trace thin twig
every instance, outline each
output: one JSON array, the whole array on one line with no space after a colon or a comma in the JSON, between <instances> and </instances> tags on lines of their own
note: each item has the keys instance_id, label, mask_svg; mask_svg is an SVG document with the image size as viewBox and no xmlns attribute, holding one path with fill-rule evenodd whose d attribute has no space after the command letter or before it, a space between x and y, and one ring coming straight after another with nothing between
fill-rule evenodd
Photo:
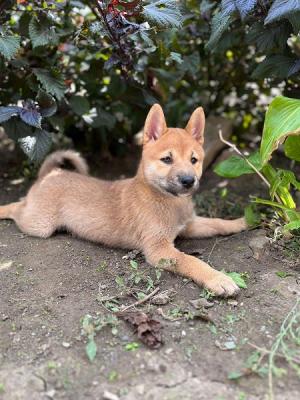
<instances>
[{"instance_id":1,"label":"thin twig","mask_svg":"<svg viewBox=\"0 0 300 400\"><path fill-rule=\"evenodd\" d=\"M210 259L215 248L218 243L218 241L219 240L215 239L214 243L211 249L207 259L207 263L210 264Z\"/></svg>"},{"instance_id":2,"label":"thin twig","mask_svg":"<svg viewBox=\"0 0 300 400\"><path fill-rule=\"evenodd\" d=\"M93 10L95 15L99 18L100 16L100 20L104 22L105 25L109 35L112 42L117 44L119 54L125 58L125 59L129 60L129 58L124 49L119 38L115 35L109 24L107 20L107 17L105 12L101 6L99 0L95 0L95 6L96 6Z\"/></svg>"},{"instance_id":3,"label":"thin twig","mask_svg":"<svg viewBox=\"0 0 300 400\"><path fill-rule=\"evenodd\" d=\"M219 137L222 142L227 145L231 148L248 164L256 173L263 181L267 186L269 189L271 186L271 185L261 172L256 168L242 152L238 149L236 145L224 139L221 128L220 130L219 128ZM283 204L283 203L279 196L275 193L274 196L278 202L279 204Z\"/></svg>"},{"instance_id":4,"label":"thin twig","mask_svg":"<svg viewBox=\"0 0 300 400\"><path fill-rule=\"evenodd\" d=\"M237 147L236 145L224 139L221 128L220 130L219 128L219 137L222 142L232 148L238 155L242 157L244 161L246 161L249 166L254 170L267 186L270 188L271 185L270 184L267 180L260 172L247 158Z\"/></svg>"},{"instance_id":5,"label":"thin twig","mask_svg":"<svg viewBox=\"0 0 300 400\"><path fill-rule=\"evenodd\" d=\"M128 306L119 311L122 312L126 311L130 308L135 307L142 304L146 302L157 293L160 289L161 288L157 287L150 293L145 297Z\"/></svg>"},{"instance_id":6,"label":"thin twig","mask_svg":"<svg viewBox=\"0 0 300 400\"><path fill-rule=\"evenodd\" d=\"M270 354L271 352L271 351L265 348L260 347L254 344L255 343L248 342L247 344L252 347L254 348L265 355ZM277 352L276 357L285 359L286 361L286 356L284 354L278 353ZM300 363L300 359L299 359L296 357L292 357L292 361L297 362L295 363Z\"/></svg>"}]
</instances>

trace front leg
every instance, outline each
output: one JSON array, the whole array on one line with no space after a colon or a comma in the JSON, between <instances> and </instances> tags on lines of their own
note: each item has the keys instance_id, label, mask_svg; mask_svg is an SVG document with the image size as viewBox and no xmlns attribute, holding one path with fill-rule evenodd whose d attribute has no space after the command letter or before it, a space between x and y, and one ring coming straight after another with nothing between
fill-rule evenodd
<instances>
[{"instance_id":1,"label":"front leg","mask_svg":"<svg viewBox=\"0 0 300 400\"><path fill-rule=\"evenodd\" d=\"M184 230L180 234L180 236L186 238L200 238L211 237L217 235L227 235L240 232L246 229L247 225L246 221L244 217L232 220L225 220L217 218L208 218L200 217L196 216L192 221L188 223Z\"/></svg>"},{"instance_id":2,"label":"front leg","mask_svg":"<svg viewBox=\"0 0 300 400\"><path fill-rule=\"evenodd\" d=\"M223 296L231 296L236 294L239 290L239 289L232 279L223 273L214 269L204 262L194 257L181 252L174 247L173 243L166 240L159 240L147 244L144 248L144 252L146 259L151 265L165 269L179 274L194 281L198 284L205 287L216 294Z\"/></svg>"}]
</instances>

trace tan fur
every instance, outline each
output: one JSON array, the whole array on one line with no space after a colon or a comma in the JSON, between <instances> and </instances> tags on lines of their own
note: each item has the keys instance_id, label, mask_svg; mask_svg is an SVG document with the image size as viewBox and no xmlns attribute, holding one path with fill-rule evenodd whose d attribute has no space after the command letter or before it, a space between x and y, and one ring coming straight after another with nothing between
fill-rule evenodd
<instances>
[{"instance_id":1,"label":"tan fur","mask_svg":"<svg viewBox=\"0 0 300 400\"><path fill-rule=\"evenodd\" d=\"M87 167L83 160L72 152L60 152L50 155L42 166L38 179L29 191L25 199L17 203L0 207L0 218L12 218L22 231L28 234L46 238L52 235L57 229L64 228L80 237L110 246L139 249L144 252L147 260L151 265L157 265L192 279L197 283L220 295L234 295L238 290L236 284L226 275L212 268L204 262L192 256L184 254L174 247L174 240L178 235L189 238L208 237L219 234L225 235L242 231L247 227L244 219L228 220L204 218L195 216L192 200L192 194L197 188L202 172L204 153L203 149L204 115L202 107L195 110L185 130L176 128L167 128L162 110L159 105L154 105L149 112L144 129L144 143L142 159L137 174L133 178L111 182L56 168L66 158L72 161L79 173L87 173ZM181 181L183 175L196 177L193 186L188 189L182 186ZM168 164L163 160L171 154L172 163ZM191 157L198 161L192 165ZM175 262L161 262L170 259Z\"/></svg>"},{"instance_id":2,"label":"tan fur","mask_svg":"<svg viewBox=\"0 0 300 400\"><path fill-rule=\"evenodd\" d=\"M53 169L57 167L61 167L65 161L69 161L74 167L77 172L84 175L88 175L88 166L85 160L76 152L69 150L65 151L58 151L54 153L47 157L47 158L42 165L40 169L38 174L38 178L41 178L45 176Z\"/></svg>"}]
</instances>

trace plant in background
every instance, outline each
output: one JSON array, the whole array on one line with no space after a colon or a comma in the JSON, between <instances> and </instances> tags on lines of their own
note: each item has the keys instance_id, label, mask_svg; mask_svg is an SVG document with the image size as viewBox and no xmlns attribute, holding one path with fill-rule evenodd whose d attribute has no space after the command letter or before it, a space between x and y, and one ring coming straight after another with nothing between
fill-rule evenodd
<instances>
[{"instance_id":1,"label":"plant in background","mask_svg":"<svg viewBox=\"0 0 300 400\"><path fill-rule=\"evenodd\" d=\"M279 144L284 143L284 150L286 157L292 160L292 164L296 161L300 161L300 100L279 96L272 101L266 113L262 138L259 151L256 152L247 157L244 156L238 151L242 156L233 156L217 165L214 170L218 175L229 178L233 178L247 174L257 173L263 180L269 188L270 199L255 198L254 202L272 206L285 222L284 230L295 230L300 229L300 210L296 208L296 203L294 199L293 192L300 191L300 183L291 169L290 170L274 167L270 162L273 152L278 149Z\"/></svg>"},{"instance_id":2,"label":"plant in background","mask_svg":"<svg viewBox=\"0 0 300 400\"><path fill-rule=\"evenodd\" d=\"M191 109L202 105L207 113L222 114L233 120L236 134L250 131L262 121L264 107L274 95L275 90L291 97L299 97L299 6L298 2L254 0L250 1L225 1L201 0L184 0L180 2L176 0L49 0L40 2L3 0L0 5L0 106L27 108L29 98L31 114L41 121L41 127L31 126L16 113L12 117L13 125L2 108L0 120L4 123L8 135L19 142L28 155L35 161L41 160L49 149L52 140L57 141L66 137L72 139L75 146L120 155L126 150L125 146L142 126L149 106L158 101L164 106L169 123L174 126L184 126ZM36 97L41 90L50 96L48 102L55 98L56 112L44 117Z\"/></svg>"},{"instance_id":3,"label":"plant in background","mask_svg":"<svg viewBox=\"0 0 300 400\"><path fill-rule=\"evenodd\" d=\"M144 108L147 101L152 103L156 100L144 91L143 82L140 76L145 67L141 65L144 56L155 51L156 47L150 37L158 30L181 27L182 17L176 0L134 1L107 0L81 1L52 0L40 2L20 1L5 1L5 7L0 7L0 73L4 78L1 83L0 98L0 121L9 137L17 141L26 154L35 162L41 161L49 150L52 141L50 131L64 132L71 131L98 131L105 142L105 136L121 123L127 130L131 129L129 118L125 117L126 113L130 114L130 106L122 100L126 91L128 103L135 103L140 96ZM110 113L105 109L110 105Z\"/></svg>"}]
</instances>

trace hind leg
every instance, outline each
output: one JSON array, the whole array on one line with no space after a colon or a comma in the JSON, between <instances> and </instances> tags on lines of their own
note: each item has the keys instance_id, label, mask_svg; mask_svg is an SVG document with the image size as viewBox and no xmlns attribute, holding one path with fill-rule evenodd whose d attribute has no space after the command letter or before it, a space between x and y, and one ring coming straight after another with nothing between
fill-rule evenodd
<instances>
[{"instance_id":1,"label":"hind leg","mask_svg":"<svg viewBox=\"0 0 300 400\"><path fill-rule=\"evenodd\" d=\"M4 206L0 206L0 219L13 219L21 231L29 235L39 237L46 238L52 235L56 229L56 225L53 217L47 213L43 213L43 210L32 207L25 200L20 202L12 203Z\"/></svg>"},{"instance_id":2,"label":"hind leg","mask_svg":"<svg viewBox=\"0 0 300 400\"><path fill-rule=\"evenodd\" d=\"M14 219L14 215L16 215L17 210L22 206L22 202L14 202L16 203L7 204L9 205L0 206L0 219Z\"/></svg>"}]
</instances>

